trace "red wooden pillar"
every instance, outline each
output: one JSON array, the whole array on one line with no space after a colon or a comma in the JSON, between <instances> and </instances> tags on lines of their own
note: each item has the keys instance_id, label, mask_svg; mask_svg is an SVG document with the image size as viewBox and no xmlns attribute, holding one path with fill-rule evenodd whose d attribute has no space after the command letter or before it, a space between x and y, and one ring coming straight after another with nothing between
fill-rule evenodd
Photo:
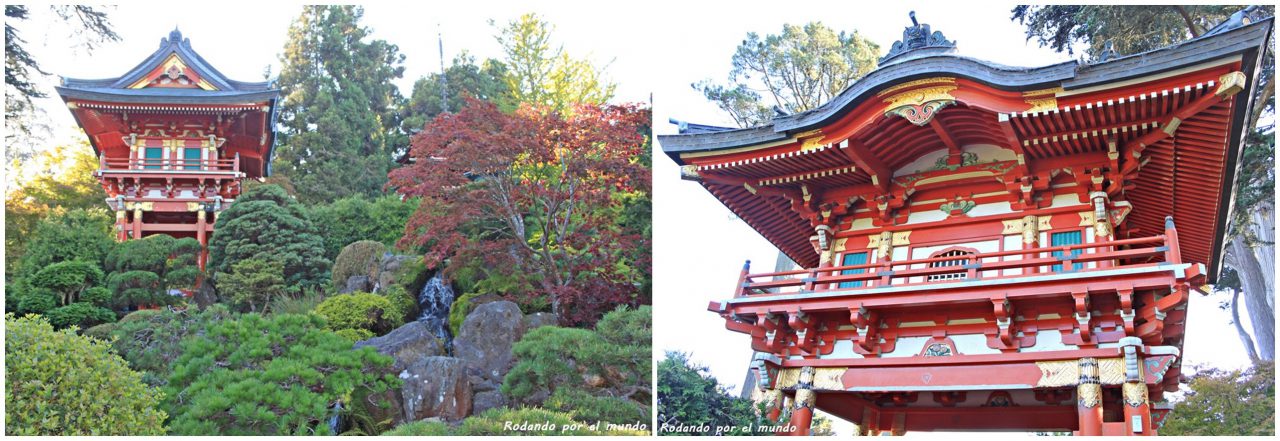
<instances>
[{"instance_id":1,"label":"red wooden pillar","mask_svg":"<svg viewBox=\"0 0 1280 441\"><path fill-rule=\"evenodd\" d=\"M132 228L133 232L132 239L138 239L142 238L143 209L139 206L140 202L135 202L134 216Z\"/></svg>"},{"instance_id":2,"label":"red wooden pillar","mask_svg":"<svg viewBox=\"0 0 1280 441\"><path fill-rule=\"evenodd\" d=\"M812 388L816 369L810 366L804 366L801 371L795 390L795 404L791 414L790 425L794 427L790 435L801 436L808 436L811 432L811 426L816 396Z\"/></svg>"},{"instance_id":3,"label":"red wooden pillar","mask_svg":"<svg viewBox=\"0 0 1280 441\"><path fill-rule=\"evenodd\" d=\"M778 389L769 389L764 392L766 403L766 409L765 416L767 420L776 424L781 416L784 404L784 395Z\"/></svg>"},{"instance_id":4,"label":"red wooden pillar","mask_svg":"<svg viewBox=\"0 0 1280 441\"><path fill-rule=\"evenodd\" d=\"M1091 193L1091 198L1095 207L1094 214L1094 243L1105 243L1114 240L1114 229L1111 224L1108 210L1109 200L1107 193L1099 191ZM1097 261L1097 268L1109 268L1115 264L1112 260ZM1113 247L1106 246L1092 249L1098 253L1115 251Z\"/></svg>"},{"instance_id":5,"label":"red wooden pillar","mask_svg":"<svg viewBox=\"0 0 1280 441\"><path fill-rule=\"evenodd\" d=\"M1079 426L1077 434L1083 436L1102 436L1103 409L1101 401L1102 395L1099 373L1099 365L1097 360L1093 358L1083 358L1079 360L1080 377L1077 389Z\"/></svg>"}]
</instances>

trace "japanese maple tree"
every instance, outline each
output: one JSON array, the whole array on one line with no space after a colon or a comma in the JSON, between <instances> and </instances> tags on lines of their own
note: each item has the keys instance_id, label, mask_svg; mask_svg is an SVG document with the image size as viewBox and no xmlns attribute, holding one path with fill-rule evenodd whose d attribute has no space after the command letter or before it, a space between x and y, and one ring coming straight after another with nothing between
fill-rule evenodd
<instances>
[{"instance_id":1,"label":"japanese maple tree","mask_svg":"<svg viewBox=\"0 0 1280 441\"><path fill-rule=\"evenodd\" d=\"M632 105L578 106L565 113L527 106L505 114L492 103L470 99L457 114L440 114L412 139L410 154L415 161L390 173L390 184L403 194L423 198L418 211L410 218L401 245L426 246L425 262L431 266L448 260L448 271L464 263L480 262L490 275L519 278L530 287L545 294L552 310L567 323L591 322L618 304L638 304L649 269L647 237L621 220L639 194L646 202L650 183L647 160L649 110Z\"/></svg>"}]
</instances>

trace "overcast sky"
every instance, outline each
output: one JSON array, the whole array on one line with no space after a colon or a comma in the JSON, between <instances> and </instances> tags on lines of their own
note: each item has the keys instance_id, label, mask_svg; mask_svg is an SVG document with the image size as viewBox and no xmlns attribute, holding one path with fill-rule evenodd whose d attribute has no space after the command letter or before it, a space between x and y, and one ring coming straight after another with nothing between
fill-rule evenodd
<instances>
[{"instance_id":1,"label":"overcast sky","mask_svg":"<svg viewBox=\"0 0 1280 441\"><path fill-rule=\"evenodd\" d=\"M619 83L616 101L654 102L655 133L675 133L667 118L731 126L732 121L689 86L702 79L725 81L732 54L747 32L778 33L784 23L802 24L816 19L837 30L856 31L880 45L882 56L910 23L907 11L916 10L918 19L957 42L961 54L1013 66L1041 66L1070 58L1026 42L1021 26L1009 20L1012 4L994 5L972 2L817 2L739 1L581 2L539 2L532 9L557 26L554 36L572 54L608 64L608 76ZM726 384L740 385L750 356L747 336L725 330L721 318L705 310L709 301L728 298L743 260L752 259L755 272L772 269L777 250L695 183L678 180L678 167L654 146L654 193L655 351L684 350ZM107 11L122 41L103 46L90 55L69 46L65 29L38 16L19 29L44 69L57 75L85 78L115 77L124 73L150 54L176 25L198 53L232 79L259 82L268 65L276 73L289 26L301 7L268 1L236 5L218 4L182 4L126 5ZM419 4L375 2L365 5L364 24L373 29L373 36L397 44L406 56L406 76L396 83L407 96L415 79L440 69L436 32L443 33L446 61L464 49L480 59L501 56L489 19L504 23L531 9L520 2L436 2ZM1226 314L1215 306L1223 296L1207 298L1193 294L1185 345L1186 361L1236 369L1249 363ZM41 101L57 142L72 139L74 122L57 97Z\"/></svg>"}]
</instances>

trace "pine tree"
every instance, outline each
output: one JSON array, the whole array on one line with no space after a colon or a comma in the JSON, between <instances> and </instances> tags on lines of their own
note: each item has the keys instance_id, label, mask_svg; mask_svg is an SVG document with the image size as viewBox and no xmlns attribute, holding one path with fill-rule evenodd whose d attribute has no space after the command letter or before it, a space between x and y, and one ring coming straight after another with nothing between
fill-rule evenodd
<instances>
[{"instance_id":1,"label":"pine tree","mask_svg":"<svg viewBox=\"0 0 1280 441\"><path fill-rule=\"evenodd\" d=\"M210 273L233 273L233 264L250 259L276 260L283 263L283 273L289 290L321 286L329 280L330 263L324 256L324 242L316 233L314 227L299 205L281 187L273 185L259 185L252 187L240 196L234 205L219 216L209 246L210 259L206 270Z\"/></svg>"},{"instance_id":2,"label":"pine tree","mask_svg":"<svg viewBox=\"0 0 1280 441\"><path fill-rule=\"evenodd\" d=\"M284 95L280 113L280 140L274 164L282 179L291 184L300 200L307 203L332 200L356 194L380 195L396 149L407 145L409 139L399 129L398 111L404 99L392 81L402 77L404 57L395 45L382 40L368 40L371 30L359 24L364 9L354 6L306 6L291 27L282 58L283 68L278 81Z\"/></svg>"}]
</instances>

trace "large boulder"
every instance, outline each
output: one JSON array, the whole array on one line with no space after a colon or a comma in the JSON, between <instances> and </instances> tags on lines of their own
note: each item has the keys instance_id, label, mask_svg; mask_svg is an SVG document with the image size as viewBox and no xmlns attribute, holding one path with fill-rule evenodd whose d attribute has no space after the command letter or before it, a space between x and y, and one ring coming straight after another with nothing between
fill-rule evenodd
<instances>
[{"instance_id":1,"label":"large boulder","mask_svg":"<svg viewBox=\"0 0 1280 441\"><path fill-rule=\"evenodd\" d=\"M474 415L490 408L505 406L506 402L498 391L504 377L514 364L512 347L524 333L523 314L515 303L508 301L496 301L477 306L465 319L453 343L454 355L465 361L468 375L475 394L483 397L471 411Z\"/></svg>"},{"instance_id":2,"label":"large boulder","mask_svg":"<svg viewBox=\"0 0 1280 441\"><path fill-rule=\"evenodd\" d=\"M458 421L469 415L472 409L472 389L468 379L466 364L462 359L449 357L433 356L420 359L411 364L398 375L403 381L401 392L404 421L416 421L428 418L438 418L448 421Z\"/></svg>"},{"instance_id":3,"label":"large boulder","mask_svg":"<svg viewBox=\"0 0 1280 441\"><path fill-rule=\"evenodd\" d=\"M558 326L558 317L556 314L544 312L540 312L538 313L534 313L524 316L522 322L523 332L526 333L542 326Z\"/></svg>"},{"instance_id":4,"label":"large boulder","mask_svg":"<svg viewBox=\"0 0 1280 441\"><path fill-rule=\"evenodd\" d=\"M422 258L419 256L385 254L379 263L376 278L369 281L377 287L380 293L397 282L397 276L402 266L407 262Z\"/></svg>"},{"instance_id":5,"label":"large boulder","mask_svg":"<svg viewBox=\"0 0 1280 441\"><path fill-rule=\"evenodd\" d=\"M385 335L355 343L356 348L368 346L374 347L379 353L393 357L395 361L392 367L396 372L402 371L419 360L429 357L445 354L443 342L438 339L427 325L418 321L414 321L400 327Z\"/></svg>"},{"instance_id":6,"label":"large boulder","mask_svg":"<svg viewBox=\"0 0 1280 441\"><path fill-rule=\"evenodd\" d=\"M356 292L370 292L371 288L369 282L369 276L365 275L359 275L357 276L352 276L346 279L345 283L339 290L339 294L344 294Z\"/></svg>"}]
</instances>

